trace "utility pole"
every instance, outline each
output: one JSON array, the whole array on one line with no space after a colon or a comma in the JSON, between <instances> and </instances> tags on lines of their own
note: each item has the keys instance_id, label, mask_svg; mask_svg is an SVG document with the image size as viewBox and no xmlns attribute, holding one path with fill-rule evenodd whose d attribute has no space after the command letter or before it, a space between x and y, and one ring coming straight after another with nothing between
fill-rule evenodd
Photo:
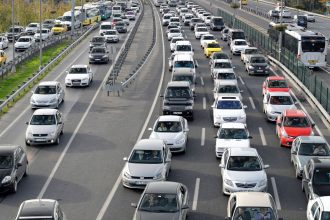
<instances>
[{"instance_id":1,"label":"utility pole","mask_svg":"<svg viewBox=\"0 0 330 220\"><path fill-rule=\"evenodd\" d=\"M75 0L71 0L71 37L75 36L74 35L74 27L75 29L74 25L75 21L74 13L75 15L74 11L75 5Z\"/></svg>"},{"instance_id":2,"label":"utility pole","mask_svg":"<svg viewBox=\"0 0 330 220\"><path fill-rule=\"evenodd\" d=\"M39 70L41 70L42 66L42 0L40 0L40 4L39 19L39 26L40 24L39 31L39 39L40 37L39 41L40 57L40 63Z\"/></svg>"},{"instance_id":3,"label":"utility pole","mask_svg":"<svg viewBox=\"0 0 330 220\"><path fill-rule=\"evenodd\" d=\"M12 35L13 33L12 37L12 41L13 45L12 50L12 59L13 63L12 72L14 73L16 72L15 61L15 46L14 48L15 40L15 21L14 6L14 0L12 0Z\"/></svg>"},{"instance_id":4,"label":"utility pole","mask_svg":"<svg viewBox=\"0 0 330 220\"><path fill-rule=\"evenodd\" d=\"M282 44L282 33L283 35L282 31L283 32L282 28L283 22L283 11L284 9L283 0L281 0L281 7L280 26L281 30L280 28L279 39L279 58L278 56L279 61L281 60L281 56Z\"/></svg>"}]
</instances>

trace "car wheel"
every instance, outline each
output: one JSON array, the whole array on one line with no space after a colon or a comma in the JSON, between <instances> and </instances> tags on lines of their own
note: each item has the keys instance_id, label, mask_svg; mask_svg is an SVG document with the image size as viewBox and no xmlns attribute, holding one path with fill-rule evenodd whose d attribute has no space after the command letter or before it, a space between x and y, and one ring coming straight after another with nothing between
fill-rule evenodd
<instances>
[{"instance_id":1,"label":"car wheel","mask_svg":"<svg viewBox=\"0 0 330 220\"><path fill-rule=\"evenodd\" d=\"M24 177L28 176L28 172L29 166L27 162L26 167L23 175Z\"/></svg>"},{"instance_id":2,"label":"car wheel","mask_svg":"<svg viewBox=\"0 0 330 220\"><path fill-rule=\"evenodd\" d=\"M55 145L59 145L60 141L60 137L58 136L55 142Z\"/></svg>"},{"instance_id":3,"label":"car wheel","mask_svg":"<svg viewBox=\"0 0 330 220\"><path fill-rule=\"evenodd\" d=\"M63 133L63 128L60 132L60 135L63 135L64 131Z\"/></svg>"},{"instance_id":4,"label":"car wheel","mask_svg":"<svg viewBox=\"0 0 330 220\"><path fill-rule=\"evenodd\" d=\"M27 146L28 146L32 145L26 141L25 142Z\"/></svg>"},{"instance_id":5,"label":"car wheel","mask_svg":"<svg viewBox=\"0 0 330 220\"><path fill-rule=\"evenodd\" d=\"M18 183L16 177L12 185L11 189L11 193L16 193L17 191L17 187Z\"/></svg>"}]
</instances>

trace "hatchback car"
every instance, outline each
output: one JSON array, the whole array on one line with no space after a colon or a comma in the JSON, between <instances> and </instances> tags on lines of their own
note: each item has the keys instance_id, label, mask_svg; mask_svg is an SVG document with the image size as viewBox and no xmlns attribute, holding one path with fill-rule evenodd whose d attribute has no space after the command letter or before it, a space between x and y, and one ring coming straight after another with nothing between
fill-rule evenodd
<instances>
[{"instance_id":1,"label":"hatchback car","mask_svg":"<svg viewBox=\"0 0 330 220\"><path fill-rule=\"evenodd\" d=\"M91 39L89 47L90 48L90 52L91 51L93 47L100 46L102 46L106 47L106 40L104 36L95 36Z\"/></svg>"},{"instance_id":2,"label":"hatchback car","mask_svg":"<svg viewBox=\"0 0 330 220\"><path fill-rule=\"evenodd\" d=\"M229 28L224 28L220 33L220 39L222 39L224 41L228 41L228 38Z\"/></svg>"},{"instance_id":3,"label":"hatchback car","mask_svg":"<svg viewBox=\"0 0 330 220\"><path fill-rule=\"evenodd\" d=\"M220 165L222 178L222 190L223 194L228 195L234 192L250 191L257 192L267 192L267 175L265 171L270 165L264 165L262 160L255 148L227 148L222 156Z\"/></svg>"},{"instance_id":4,"label":"hatchback car","mask_svg":"<svg viewBox=\"0 0 330 220\"><path fill-rule=\"evenodd\" d=\"M213 77L213 78L217 76L217 73L225 71L233 72L234 70L234 68L230 59L216 59L218 60L213 60L211 67L210 66L211 72L211 77Z\"/></svg>"},{"instance_id":5,"label":"hatchback car","mask_svg":"<svg viewBox=\"0 0 330 220\"><path fill-rule=\"evenodd\" d=\"M264 95L269 92L289 92L290 90L289 86L284 77L278 76L268 76L263 83L262 88L262 94Z\"/></svg>"},{"instance_id":6,"label":"hatchback car","mask_svg":"<svg viewBox=\"0 0 330 220\"><path fill-rule=\"evenodd\" d=\"M109 52L106 47L98 46L96 47L92 47L94 48L90 51L89 58L89 63L109 63L110 59L109 58Z\"/></svg>"},{"instance_id":7,"label":"hatchback car","mask_svg":"<svg viewBox=\"0 0 330 220\"><path fill-rule=\"evenodd\" d=\"M107 43L118 43L119 41L119 34L117 30L115 29L110 29L112 30L107 30L102 33L101 36L104 36L106 40Z\"/></svg>"},{"instance_id":8,"label":"hatchback car","mask_svg":"<svg viewBox=\"0 0 330 220\"><path fill-rule=\"evenodd\" d=\"M204 53L205 57L209 58L210 57L212 53L217 52L221 52L222 48L218 42L214 41L212 42L206 43L204 47Z\"/></svg>"},{"instance_id":9,"label":"hatchback car","mask_svg":"<svg viewBox=\"0 0 330 220\"><path fill-rule=\"evenodd\" d=\"M165 182L153 182L148 184L142 194L138 203L138 204L132 203L132 206L136 208L133 219L135 220L158 219L184 220L186 219L189 206L189 199L188 190L186 186L180 183L167 181Z\"/></svg>"},{"instance_id":10,"label":"hatchback car","mask_svg":"<svg viewBox=\"0 0 330 220\"><path fill-rule=\"evenodd\" d=\"M282 146L291 147L293 140L298 136L307 136L314 135L313 128L315 124L311 123L305 112L301 110L295 109L289 109L284 111L281 115L277 117L276 124L276 133L280 140L280 146Z\"/></svg>"},{"instance_id":11,"label":"hatchback car","mask_svg":"<svg viewBox=\"0 0 330 220\"><path fill-rule=\"evenodd\" d=\"M33 199L29 200L26 200L22 202L20 206L16 217L15 220L32 219L37 219L58 220L67 220L67 219L60 206L58 201L50 199Z\"/></svg>"},{"instance_id":12,"label":"hatchback car","mask_svg":"<svg viewBox=\"0 0 330 220\"><path fill-rule=\"evenodd\" d=\"M303 170L303 168L306 164L308 160L314 157L321 157L323 158L328 157L330 160L330 149L326 141L323 137L319 136L299 136L293 141L291 151L291 161L293 165L295 170L295 174L296 178L301 178Z\"/></svg>"},{"instance_id":13,"label":"hatchback car","mask_svg":"<svg viewBox=\"0 0 330 220\"><path fill-rule=\"evenodd\" d=\"M28 163L26 151L20 146L16 145L0 145L0 177L1 181L0 188L0 192L8 192L17 193L17 186L23 177L27 175Z\"/></svg>"},{"instance_id":14,"label":"hatchback car","mask_svg":"<svg viewBox=\"0 0 330 220\"><path fill-rule=\"evenodd\" d=\"M54 109L37 109L33 114L29 122L26 123L28 126L26 130L26 134L25 141L27 145L51 144L60 144L60 137L63 133L64 123L62 114L58 110Z\"/></svg>"},{"instance_id":15,"label":"hatchback car","mask_svg":"<svg viewBox=\"0 0 330 220\"><path fill-rule=\"evenodd\" d=\"M94 73L88 65L73 65L68 72L67 70L66 72L67 74L65 78L65 85L68 87L72 87L77 86L79 87L84 86L88 86L92 83L94 75Z\"/></svg>"},{"instance_id":16,"label":"hatchback car","mask_svg":"<svg viewBox=\"0 0 330 220\"><path fill-rule=\"evenodd\" d=\"M241 51L249 47L248 42L247 44L246 40L241 39L238 39L231 41L230 46L231 53L234 55L240 55Z\"/></svg>"},{"instance_id":17,"label":"hatchback car","mask_svg":"<svg viewBox=\"0 0 330 220\"><path fill-rule=\"evenodd\" d=\"M167 116L159 116L154 125L153 128L148 128L152 132L149 137L151 139L162 139L170 149L172 153L173 152L185 152L186 150L188 139L188 135L189 129L187 120L181 116L178 116L171 115Z\"/></svg>"},{"instance_id":18,"label":"hatchback car","mask_svg":"<svg viewBox=\"0 0 330 220\"><path fill-rule=\"evenodd\" d=\"M157 139L142 139L136 143L131 152L128 158L126 156L124 159L126 162L122 172L122 183L124 187L131 188L143 188L150 182L161 181L165 181L169 175L171 164L171 153L169 148L163 140Z\"/></svg>"},{"instance_id":19,"label":"hatchback car","mask_svg":"<svg viewBox=\"0 0 330 220\"><path fill-rule=\"evenodd\" d=\"M215 74L213 79L214 81L214 87L218 87L218 85L224 82L233 84L237 85L238 83L237 81L237 77L235 73L232 69L219 69L221 70L217 70Z\"/></svg>"},{"instance_id":20,"label":"hatchback car","mask_svg":"<svg viewBox=\"0 0 330 220\"><path fill-rule=\"evenodd\" d=\"M32 108L58 108L60 104L64 101L65 96L65 92L60 82L54 81L46 81L39 83L39 84L33 92L32 97L31 95L30 103Z\"/></svg>"},{"instance_id":21,"label":"hatchback car","mask_svg":"<svg viewBox=\"0 0 330 220\"><path fill-rule=\"evenodd\" d=\"M263 101L263 112L265 113L267 120L272 121L276 121L277 117L282 114L283 111L287 109L297 109L297 108L293 99L292 98L290 93L286 92L269 92L264 96Z\"/></svg>"}]
</instances>

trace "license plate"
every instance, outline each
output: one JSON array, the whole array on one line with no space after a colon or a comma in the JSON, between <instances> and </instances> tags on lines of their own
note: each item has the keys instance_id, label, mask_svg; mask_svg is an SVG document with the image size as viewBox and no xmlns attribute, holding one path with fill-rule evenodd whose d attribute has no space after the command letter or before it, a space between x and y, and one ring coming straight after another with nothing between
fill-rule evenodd
<instances>
[{"instance_id":1,"label":"license plate","mask_svg":"<svg viewBox=\"0 0 330 220\"><path fill-rule=\"evenodd\" d=\"M100 59L95 59L96 61L100 61Z\"/></svg>"},{"instance_id":2,"label":"license plate","mask_svg":"<svg viewBox=\"0 0 330 220\"><path fill-rule=\"evenodd\" d=\"M178 114L182 114L182 112L173 112L173 114L180 115Z\"/></svg>"},{"instance_id":3,"label":"license plate","mask_svg":"<svg viewBox=\"0 0 330 220\"><path fill-rule=\"evenodd\" d=\"M316 64L317 60L308 60L309 64Z\"/></svg>"},{"instance_id":4,"label":"license plate","mask_svg":"<svg viewBox=\"0 0 330 220\"><path fill-rule=\"evenodd\" d=\"M136 181L135 183L138 185L145 185L145 182L143 181Z\"/></svg>"},{"instance_id":5,"label":"license plate","mask_svg":"<svg viewBox=\"0 0 330 220\"><path fill-rule=\"evenodd\" d=\"M37 142L41 142L45 140L46 139L42 139L38 138L34 140Z\"/></svg>"},{"instance_id":6,"label":"license plate","mask_svg":"<svg viewBox=\"0 0 330 220\"><path fill-rule=\"evenodd\" d=\"M263 72L263 70L257 70L257 72Z\"/></svg>"}]
</instances>

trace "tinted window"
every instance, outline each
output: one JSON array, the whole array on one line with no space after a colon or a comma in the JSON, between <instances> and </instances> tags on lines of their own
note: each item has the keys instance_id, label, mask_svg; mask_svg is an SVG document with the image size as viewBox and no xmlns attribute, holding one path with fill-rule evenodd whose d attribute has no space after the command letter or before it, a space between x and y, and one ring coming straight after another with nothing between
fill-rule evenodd
<instances>
[{"instance_id":1,"label":"tinted window","mask_svg":"<svg viewBox=\"0 0 330 220\"><path fill-rule=\"evenodd\" d=\"M176 50L179 51L192 51L191 45L177 45Z\"/></svg>"},{"instance_id":2,"label":"tinted window","mask_svg":"<svg viewBox=\"0 0 330 220\"><path fill-rule=\"evenodd\" d=\"M54 86L38 86L35 91L34 93L37 94L56 94L56 87Z\"/></svg>"},{"instance_id":3,"label":"tinted window","mask_svg":"<svg viewBox=\"0 0 330 220\"><path fill-rule=\"evenodd\" d=\"M284 126L289 127L306 127L310 126L309 122L308 122L307 118L303 117L285 117L283 124Z\"/></svg>"},{"instance_id":4,"label":"tinted window","mask_svg":"<svg viewBox=\"0 0 330 220\"><path fill-rule=\"evenodd\" d=\"M265 58L263 57L251 57L250 61L252 62L250 63L266 63L267 62Z\"/></svg>"},{"instance_id":5,"label":"tinted window","mask_svg":"<svg viewBox=\"0 0 330 220\"><path fill-rule=\"evenodd\" d=\"M292 105L293 103L293 101L290 96L271 96L270 99L270 104L275 105Z\"/></svg>"},{"instance_id":6,"label":"tinted window","mask_svg":"<svg viewBox=\"0 0 330 220\"><path fill-rule=\"evenodd\" d=\"M222 101L218 101L217 105L217 109L242 109L242 106L240 101L232 100L220 100Z\"/></svg>"},{"instance_id":7,"label":"tinted window","mask_svg":"<svg viewBox=\"0 0 330 220\"><path fill-rule=\"evenodd\" d=\"M30 123L32 125L55 125L56 123L55 116L53 115L33 115Z\"/></svg>"},{"instance_id":8,"label":"tinted window","mask_svg":"<svg viewBox=\"0 0 330 220\"><path fill-rule=\"evenodd\" d=\"M315 169L313 177L313 183L316 185L330 185L330 169L324 168L319 168Z\"/></svg>"},{"instance_id":9,"label":"tinted window","mask_svg":"<svg viewBox=\"0 0 330 220\"><path fill-rule=\"evenodd\" d=\"M177 68L194 68L194 64L193 61L177 61L174 63L174 67Z\"/></svg>"},{"instance_id":10,"label":"tinted window","mask_svg":"<svg viewBox=\"0 0 330 220\"><path fill-rule=\"evenodd\" d=\"M330 153L329 149L325 143L301 143L300 145L298 154L300 155L313 156L329 156L330 154Z\"/></svg>"},{"instance_id":11,"label":"tinted window","mask_svg":"<svg viewBox=\"0 0 330 220\"><path fill-rule=\"evenodd\" d=\"M166 213L177 212L179 211L179 207L176 194L155 193L146 193L143 197L141 201L140 205L138 208L139 211L153 212L162 213Z\"/></svg>"},{"instance_id":12,"label":"tinted window","mask_svg":"<svg viewBox=\"0 0 330 220\"><path fill-rule=\"evenodd\" d=\"M229 62L217 62L214 64L214 68L232 68L232 64Z\"/></svg>"},{"instance_id":13,"label":"tinted window","mask_svg":"<svg viewBox=\"0 0 330 220\"><path fill-rule=\"evenodd\" d=\"M228 160L227 167L228 170L237 171L258 171L262 169L262 167L259 161L258 157L254 156L230 156Z\"/></svg>"},{"instance_id":14,"label":"tinted window","mask_svg":"<svg viewBox=\"0 0 330 220\"><path fill-rule=\"evenodd\" d=\"M275 217L272 209L268 207L240 207L236 208L233 218L235 220L244 219L250 219L248 220L254 219L275 220Z\"/></svg>"},{"instance_id":15,"label":"tinted window","mask_svg":"<svg viewBox=\"0 0 330 220\"><path fill-rule=\"evenodd\" d=\"M217 75L217 79L222 79L231 80L235 80L236 78L235 74L233 73L220 73Z\"/></svg>"},{"instance_id":16,"label":"tinted window","mask_svg":"<svg viewBox=\"0 0 330 220\"><path fill-rule=\"evenodd\" d=\"M8 169L12 168L13 164L13 156L11 155L1 155L0 158L0 169Z\"/></svg>"},{"instance_id":17,"label":"tinted window","mask_svg":"<svg viewBox=\"0 0 330 220\"><path fill-rule=\"evenodd\" d=\"M286 82L287 81L281 80L272 80L268 82L268 87L271 88L288 88L288 86Z\"/></svg>"},{"instance_id":18,"label":"tinted window","mask_svg":"<svg viewBox=\"0 0 330 220\"><path fill-rule=\"evenodd\" d=\"M305 52L323 52L325 48L325 40L302 40L301 47L302 45L302 51Z\"/></svg>"},{"instance_id":19,"label":"tinted window","mask_svg":"<svg viewBox=\"0 0 330 220\"><path fill-rule=\"evenodd\" d=\"M224 25L223 19L219 18L214 18L213 21L214 24L217 25Z\"/></svg>"},{"instance_id":20,"label":"tinted window","mask_svg":"<svg viewBox=\"0 0 330 220\"><path fill-rule=\"evenodd\" d=\"M217 93L239 93L239 90L237 86L233 85L227 85L223 86L219 86L217 89Z\"/></svg>"},{"instance_id":21,"label":"tinted window","mask_svg":"<svg viewBox=\"0 0 330 220\"><path fill-rule=\"evenodd\" d=\"M162 157L162 151L160 150L134 150L129 159L129 163L133 163L152 164L158 164L163 162Z\"/></svg>"},{"instance_id":22,"label":"tinted window","mask_svg":"<svg viewBox=\"0 0 330 220\"><path fill-rule=\"evenodd\" d=\"M229 56L227 54L223 53L214 53L213 55L213 59L229 59Z\"/></svg>"},{"instance_id":23,"label":"tinted window","mask_svg":"<svg viewBox=\"0 0 330 220\"><path fill-rule=\"evenodd\" d=\"M244 32L232 32L232 39L245 39L245 37Z\"/></svg>"},{"instance_id":24,"label":"tinted window","mask_svg":"<svg viewBox=\"0 0 330 220\"><path fill-rule=\"evenodd\" d=\"M182 127L180 122L166 121L167 122L163 121L162 122L158 122L155 128L155 131L158 132L178 132L182 131Z\"/></svg>"},{"instance_id":25,"label":"tinted window","mask_svg":"<svg viewBox=\"0 0 330 220\"><path fill-rule=\"evenodd\" d=\"M166 93L166 97L169 98L189 98L191 97L191 93L189 88L187 87L169 87L168 89L167 87Z\"/></svg>"},{"instance_id":26,"label":"tinted window","mask_svg":"<svg viewBox=\"0 0 330 220\"><path fill-rule=\"evenodd\" d=\"M193 76L187 75L174 75L172 79L172 81L189 81L192 85L193 81Z\"/></svg>"},{"instance_id":27,"label":"tinted window","mask_svg":"<svg viewBox=\"0 0 330 220\"><path fill-rule=\"evenodd\" d=\"M87 69L85 68L80 68L76 67L78 68L71 68L69 72L71 74L87 74Z\"/></svg>"},{"instance_id":28,"label":"tinted window","mask_svg":"<svg viewBox=\"0 0 330 220\"><path fill-rule=\"evenodd\" d=\"M225 128L223 128L219 130L218 134L218 138L223 139L247 139L248 137L247 133L245 129Z\"/></svg>"}]
</instances>

